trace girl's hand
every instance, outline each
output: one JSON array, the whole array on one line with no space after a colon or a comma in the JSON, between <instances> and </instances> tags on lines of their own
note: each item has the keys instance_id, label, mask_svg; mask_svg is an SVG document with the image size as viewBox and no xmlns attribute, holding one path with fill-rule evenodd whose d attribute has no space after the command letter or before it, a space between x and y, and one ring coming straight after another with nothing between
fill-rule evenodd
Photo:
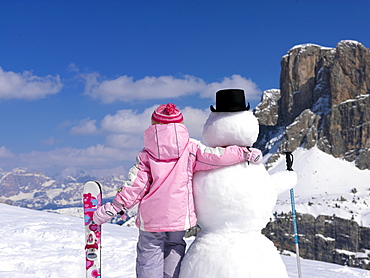
<instances>
[{"instance_id":1,"label":"girl's hand","mask_svg":"<svg viewBox=\"0 0 370 278\"><path fill-rule=\"evenodd\" d=\"M262 157L263 159L262 153L259 149L253 148L247 148L248 151L250 151L246 153L246 160L252 163L258 164L262 162Z\"/></svg>"}]
</instances>

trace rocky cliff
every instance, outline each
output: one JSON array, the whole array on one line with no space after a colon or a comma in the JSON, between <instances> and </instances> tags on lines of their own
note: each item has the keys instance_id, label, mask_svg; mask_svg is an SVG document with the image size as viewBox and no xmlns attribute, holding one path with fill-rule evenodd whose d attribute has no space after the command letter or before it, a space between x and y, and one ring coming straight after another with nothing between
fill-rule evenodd
<instances>
[{"instance_id":1,"label":"rocky cliff","mask_svg":"<svg viewBox=\"0 0 370 278\"><path fill-rule=\"evenodd\" d=\"M328 216L322 215L315 218L311 215L305 214L297 214L297 218L299 223L299 244L300 254L303 258L329 262L353 267L357 267L370 270L369 258L370 242L370 228L363 227L359 226L357 222L333 216ZM295 253L295 243L293 239L294 234L291 214L275 215L275 221L270 222L262 232L274 243L281 252L291 252Z\"/></svg>"},{"instance_id":2,"label":"rocky cliff","mask_svg":"<svg viewBox=\"0 0 370 278\"><path fill-rule=\"evenodd\" d=\"M321 150L335 157L345 159L354 163L360 169L370 169L370 50L357 41L340 41L335 48L328 48L310 44L294 46L281 60L280 90L269 90L264 92L260 103L254 111L260 123L260 135L255 146L263 150L264 154L271 153L267 167L277 159L277 154L286 151L293 151L300 147L309 149L316 145ZM347 219L343 219L333 216L323 215L316 217L306 214L298 216L299 243L302 257L370 269L369 241L370 228L359 226L357 222ZM269 223L263 233L273 241L280 251L295 251L291 215L281 214Z\"/></svg>"},{"instance_id":3,"label":"rocky cliff","mask_svg":"<svg viewBox=\"0 0 370 278\"><path fill-rule=\"evenodd\" d=\"M301 146L308 148L317 145L323 152L354 162L359 169L370 169L370 50L357 41L340 41L335 48L327 48L312 44L301 45L293 47L281 60L280 90L271 90L264 92L261 102L255 110L255 114L260 120L261 130L257 146L266 152L275 152L292 151ZM270 162L274 161L273 155Z\"/></svg>"}]
</instances>

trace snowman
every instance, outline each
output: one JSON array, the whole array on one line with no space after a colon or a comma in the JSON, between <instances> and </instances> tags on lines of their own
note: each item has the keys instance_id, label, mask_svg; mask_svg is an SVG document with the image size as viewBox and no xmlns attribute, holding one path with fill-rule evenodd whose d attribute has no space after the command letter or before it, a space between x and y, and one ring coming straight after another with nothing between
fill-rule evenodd
<instances>
[{"instance_id":1,"label":"snowman","mask_svg":"<svg viewBox=\"0 0 370 278\"><path fill-rule=\"evenodd\" d=\"M276 203L278 194L294 187L297 181L296 173L292 171L284 171L270 175L266 170L263 164L250 164L246 161L242 163L214 170L197 172L194 176L194 194L196 213L202 230L187 251L181 266L180 278L265 278L269 277L280 278L287 278L288 276L285 266L275 246L261 231L269 221ZM244 91L239 89L226 89L216 92L216 109L211 105L211 113L204 126L203 133L203 138L206 144L212 147L233 145L246 146L252 146L257 139L259 131L259 125L257 119L245 104Z\"/></svg>"}]
</instances>

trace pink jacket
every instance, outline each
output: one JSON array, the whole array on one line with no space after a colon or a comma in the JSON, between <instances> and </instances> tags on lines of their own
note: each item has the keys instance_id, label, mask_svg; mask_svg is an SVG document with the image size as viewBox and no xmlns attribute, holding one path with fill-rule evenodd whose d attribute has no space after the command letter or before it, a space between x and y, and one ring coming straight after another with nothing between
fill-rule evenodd
<instances>
[{"instance_id":1,"label":"pink jacket","mask_svg":"<svg viewBox=\"0 0 370 278\"><path fill-rule=\"evenodd\" d=\"M154 232L182 231L195 226L197 221L194 206L192 185L193 173L196 171L213 169L245 161L246 150L242 147L235 146L211 148L205 146L199 141L190 138L186 127L182 124L173 124L159 125L155 124L149 127L144 133L144 149L139 153L136 164L130 169L127 184L119 189L113 203L119 203L129 209L140 202L136 222L138 228L145 231Z\"/></svg>"}]
</instances>

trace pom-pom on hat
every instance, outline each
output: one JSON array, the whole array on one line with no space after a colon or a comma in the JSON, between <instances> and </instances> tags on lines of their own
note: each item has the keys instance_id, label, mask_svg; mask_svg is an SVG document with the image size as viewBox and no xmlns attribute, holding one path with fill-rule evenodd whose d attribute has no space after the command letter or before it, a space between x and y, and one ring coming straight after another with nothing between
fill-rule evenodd
<instances>
[{"instance_id":1,"label":"pom-pom on hat","mask_svg":"<svg viewBox=\"0 0 370 278\"><path fill-rule=\"evenodd\" d=\"M167 103L169 104L163 104L161 105L153 112L152 117L152 124L159 124L178 123L183 123L184 119L182 114L180 110L176 108L176 105L171 103Z\"/></svg>"}]
</instances>

